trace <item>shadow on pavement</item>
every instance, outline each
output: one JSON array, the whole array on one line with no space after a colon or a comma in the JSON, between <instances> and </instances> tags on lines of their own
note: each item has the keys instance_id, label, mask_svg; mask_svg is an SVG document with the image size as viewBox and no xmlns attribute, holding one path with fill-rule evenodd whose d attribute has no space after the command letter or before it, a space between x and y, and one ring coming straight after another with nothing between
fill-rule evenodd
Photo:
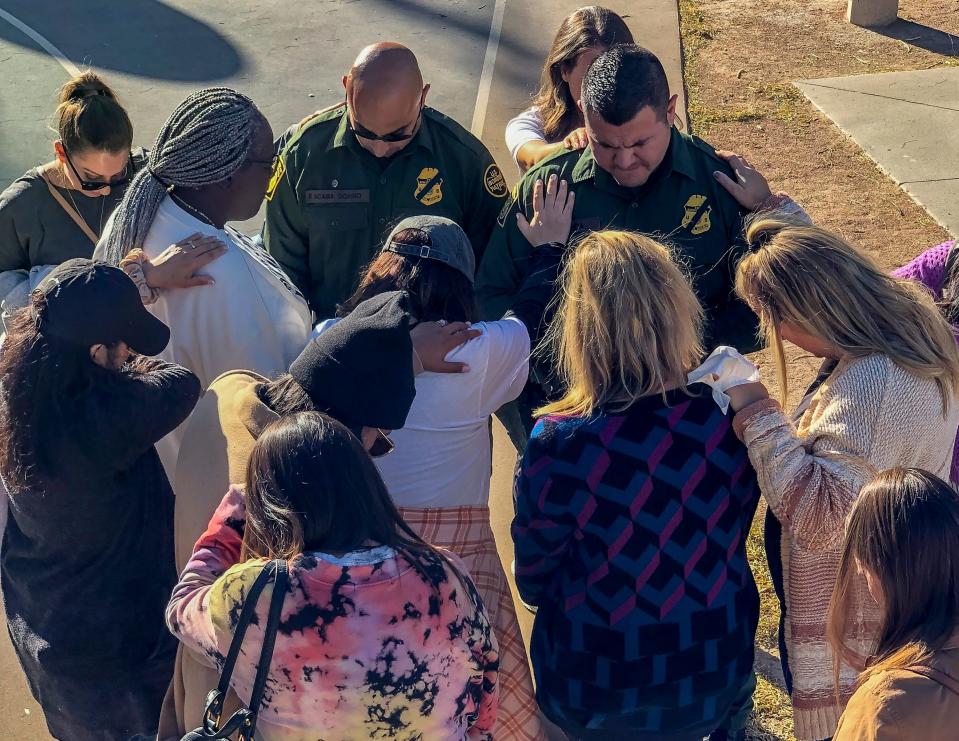
<instances>
[{"instance_id":1,"label":"shadow on pavement","mask_svg":"<svg viewBox=\"0 0 959 741\"><path fill-rule=\"evenodd\" d=\"M242 70L246 65L243 54L214 28L202 21L156 0L86 0L82 2L65 2L61 0L4 0L3 6L5 10L44 36L80 67L90 65L101 69L117 71L147 78L188 82L208 81L226 78ZM31 49L35 48L18 29L0 18L0 38Z\"/></svg>"},{"instance_id":2,"label":"shadow on pavement","mask_svg":"<svg viewBox=\"0 0 959 741\"><path fill-rule=\"evenodd\" d=\"M422 25L425 28L443 27L448 24L476 37L485 43L490 34L490 24L486 17L473 19L451 11L448 13L439 11L420 0L373 0L378 4L387 6L391 12L423 16ZM541 63L541 52L534 49L523 41L524 33L517 33L520 29L512 29L504 24L499 42L500 50L510 52L524 59L535 60L537 72ZM508 79L512 82L526 86L528 70L515 69L508 65L497 64L496 77ZM477 0L476 9L492 8L496 0ZM415 42L410 44L414 52L422 56L428 53L428 46L417 50Z\"/></svg>"},{"instance_id":3,"label":"shadow on pavement","mask_svg":"<svg viewBox=\"0 0 959 741\"><path fill-rule=\"evenodd\" d=\"M879 28L870 29L879 34L931 52L950 57L959 57L959 36L921 24L905 20L900 20L888 26Z\"/></svg>"}]
</instances>

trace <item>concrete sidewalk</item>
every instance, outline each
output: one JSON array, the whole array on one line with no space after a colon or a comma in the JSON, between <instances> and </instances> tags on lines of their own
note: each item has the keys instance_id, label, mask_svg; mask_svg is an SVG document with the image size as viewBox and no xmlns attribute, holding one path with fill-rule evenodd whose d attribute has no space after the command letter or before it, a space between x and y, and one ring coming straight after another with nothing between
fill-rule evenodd
<instances>
[{"instance_id":1,"label":"concrete sidewalk","mask_svg":"<svg viewBox=\"0 0 959 741\"><path fill-rule=\"evenodd\" d=\"M959 235L959 67L944 67L926 70L801 81L796 84L810 100L862 148L870 158L954 236Z\"/></svg>"}]
</instances>

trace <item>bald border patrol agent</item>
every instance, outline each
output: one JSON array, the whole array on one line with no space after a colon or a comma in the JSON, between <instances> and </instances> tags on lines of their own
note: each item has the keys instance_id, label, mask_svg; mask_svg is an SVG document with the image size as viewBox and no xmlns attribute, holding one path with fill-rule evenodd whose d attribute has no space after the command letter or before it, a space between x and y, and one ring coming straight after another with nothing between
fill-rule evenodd
<instances>
[{"instance_id":1,"label":"bald border patrol agent","mask_svg":"<svg viewBox=\"0 0 959 741\"><path fill-rule=\"evenodd\" d=\"M534 183L555 174L568 181L575 196L573 234L606 229L641 231L674 246L676 258L690 269L698 297L706 313L704 346L708 351L718 344L729 344L746 353L757 349L755 315L732 294L736 262L746 249L743 234L743 210L714 177L716 170L730 175L731 169L707 143L674 129L676 96L670 97L665 73L658 59L650 51L631 45L608 50L591 65L583 84L582 106L590 145L582 152L560 152L527 173L517 188L516 200L504 206L477 276L477 290L485 316L501 316L525 277L531 247L516 226L517 212L531 216Z\"/></svg>"},{"instance_id":2,"label":"bald border patrol agent","mask_svg":"<svg viewBox=\"0 0 959 741\"><path fill-rule=\"evenodd\" d=\"M426 214L446 217L460 224L470 238L478 263L509 192L505 180L486 147L454 120L424 105L429 86L420 86L422 93L406 126L391 134L368 130L366 120L358 121L351 100L351 78L357 67L343 80L347 88L347 103L307 118L286 144L277 160L268 192L264 244L304 294L317 317L332 317L338 303L352 295L364 266L378 254L382 241L396 222L405 217ZM400 45L386 44L364 50L385 47L391 70L397 68L397 55L413 54ZM376 102L382 106L389 99L377 95ZM368 106L361 108L371 121Z\"/></svg>"}]
</instances>

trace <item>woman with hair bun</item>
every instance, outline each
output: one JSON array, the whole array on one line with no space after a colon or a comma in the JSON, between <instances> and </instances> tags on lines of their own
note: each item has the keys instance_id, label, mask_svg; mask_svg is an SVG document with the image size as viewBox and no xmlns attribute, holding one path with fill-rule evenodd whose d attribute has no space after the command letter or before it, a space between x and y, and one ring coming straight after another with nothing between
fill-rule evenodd
<instances>
[{"instance_id":1,"label":"woman with hair bun","mask_svg":"<svg viewBox=\"0 0 959 741\"><path fill-rule=\"evenodd\" d=\"M104 225L125 192L126 186L140 161L132 159L133 126L127 113L110 87L93 71L85 71L69 80L60 90L53 124L58 137L53 144L54 160L29 170L0 194L0 271L30 269L39 265L55 265L76 257L90 257Z\"/></svg>"},{"instance_id":2,"label":"woman with hair bun","mask_svg":"<svg viewBox=\"0 0 959 741\"><path fill-rule=\"evenodd\" d=\"M29 170L0 194L0 298L6 318L15 309L28 304L30 291L57 265L74 258L90 258L109 218L123 197L133 176L143 165L144 155L132 153L133 127L130 118L113 91L95 72L87 70L70 79L60 88L53 124L57 137L53 144L54 160ZM219 241L193 235L192 242L182 241L162 259L155 259L152 264L161 264L167 259L190 252L175 260L185 272L172 282L160 282L158 275L146 279L151 289L196 286L202 279L194 279L196 271L225 251Z\"/></svg>"}]
</instances>

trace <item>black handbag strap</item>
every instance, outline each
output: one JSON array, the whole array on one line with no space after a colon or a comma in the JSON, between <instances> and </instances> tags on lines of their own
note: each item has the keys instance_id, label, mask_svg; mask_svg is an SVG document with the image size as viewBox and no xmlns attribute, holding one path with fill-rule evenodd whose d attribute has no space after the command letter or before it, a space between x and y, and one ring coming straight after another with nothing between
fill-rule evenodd
<instances>
[{"instance_id":1,"label":"black handbag strap","mask_svg":"<svg viewBox=\"0 0 959 741\"><path fill-rule=\"evenodd\" d=\"M246 596L223 667L217 689L221 695L225 695L229 689L233 671L242 646L246 631L254 617L257 603L263 590L277 572L277 561L267 563L254 582Z\"/></svg>"},{"instance_id":2,"label":"black handbag strap","mask_svg":"<svg viewBox=\"0 0 959 741\"><path fill-rule=\"evenodd\" d=\"M250 700L249 707L251 714L239 737L240 741L252 738L261 704L270 667L282 608L287 589L288 579L288 563L283 560L275 560L274 564L275 580L267 622L264 632L262 646Z\"/></svg>"}]
</instances>

